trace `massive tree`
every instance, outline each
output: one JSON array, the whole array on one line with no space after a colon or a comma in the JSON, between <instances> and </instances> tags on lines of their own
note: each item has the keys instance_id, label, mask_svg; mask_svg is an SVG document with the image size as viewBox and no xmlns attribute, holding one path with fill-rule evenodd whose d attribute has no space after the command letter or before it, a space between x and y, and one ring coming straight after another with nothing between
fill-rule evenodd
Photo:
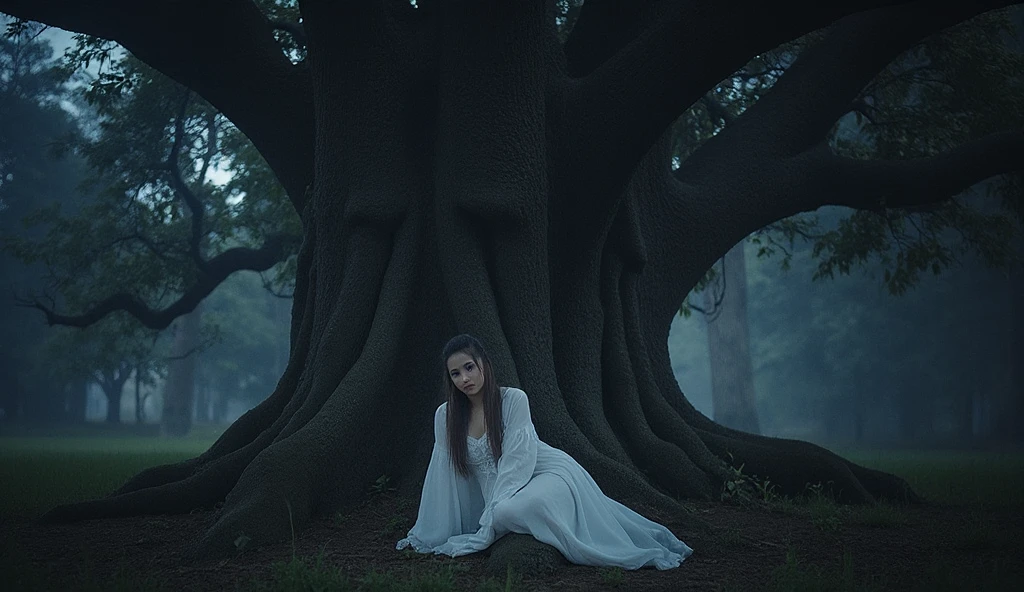
<instances>
[{"instance_id":1,"label":"massive tree","mask_svg":"<svg viewBox=\"0 0 1024 592\"><path fill-rule=\"evenodd\" d=\"M289 364L271 396L232 425L210 449L195 459L142 472L108 498L53 510L51 520L182 511L224 502L216 522L197 543L197 553L225 553L242 534L257 543L281 538L316 512L358 499L380 474L413 482L422 475L431 442L430 416L438 401L439 347L456 331L481 335L493 352L501 382L527 390L540 437L577 457L610 495L627 502L679 509L675 497L713 498L728 475L726 458L794 493L810 482L833 482L836 494L849 501L914 497L900 479L860 467L811 444L745 434L716 424L689 405L671 373L666 342L670 323L686 294L714 262L746 235L788 216L832 203L879 211L938 203L1024 162L1024 135L1017 129L975 139L948 153L896 161L871 161L836 155L824 140L872 78L899 54L930 34L1007 3L1003 1L949 3L848 0L812 5L790 3L588 0L564 43L558 33L554 0L301 1L301 23L277 23L250 0L141 3L131 1L1 0L0 11L117 41L145 62L200 94L248 136L281 181L304 225L297 267ZM670 126L690 105L761 52L823 27L820 41L807 49L766 95L674 169ZM305 49L300 60L274 36L283 29Z\"/></svg>"}]
</instances>

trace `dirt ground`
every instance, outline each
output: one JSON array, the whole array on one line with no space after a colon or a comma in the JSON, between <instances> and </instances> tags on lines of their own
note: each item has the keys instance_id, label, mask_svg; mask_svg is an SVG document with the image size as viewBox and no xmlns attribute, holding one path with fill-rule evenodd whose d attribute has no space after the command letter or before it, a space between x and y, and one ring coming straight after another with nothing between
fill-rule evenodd
<instances>
[{"instance_id":1,"label":"dirt ground","mask_svg":"<svg viewBox=\"0 0 1024 592\"><path fill-rule=\"evenodd\" d=\"M1018 510L919 505L901 510L898 521L874 525L842 513L816 517L804 509L752 508L698 502L690 507L715 528L712 534L688 533L677 520L640 509L642 513L667 525L696 551L680 568L666 571L647 569L631 572L567 565L547 574L520 574L517 590L754 590L773 589L962 590L1019 590L1024 576L1024 518ZM41 525L25 519L5 519L0 527L0 541L6 541L0 587L7 590L41 587L58 591L84 588L83 581L111 582L119 570L140 574L168 590L250 590L254 581L270 579L274 562L291 560L294 549L300 557L323 556L324 561L357 578L372 570L406 574L454 564L457 589L476 590L487 577L485 555L449 559L394 551L394 545L415 518L416 503L386 494L377 496L346 515L319 518L298 533L295 541L244 551L229 559L183 561L184 546L215 520L212 510L179 516L154 516L93 521L64 525ZM844 587L842 559L847 552L855 587ZM785 572L787 552L795 553L796 567Z\"/></svg>"}]
</instances>

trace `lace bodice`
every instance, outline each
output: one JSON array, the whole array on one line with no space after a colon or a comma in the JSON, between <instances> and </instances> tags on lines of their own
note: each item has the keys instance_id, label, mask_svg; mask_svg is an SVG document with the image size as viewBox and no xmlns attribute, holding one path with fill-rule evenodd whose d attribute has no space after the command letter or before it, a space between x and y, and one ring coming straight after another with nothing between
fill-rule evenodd
<instances>
[{"instance_id":1,"label":"lace bodice","mask_svg":"<svg viewBox=\"0 0 1024 592\"><path fill-rule=\"evenodd\" d=\"M486 432L480 439L468 437L467 448L468 448L467 463L471 472L478 482L484 499L490 500L497 475L497 467L492 454Z\"/></svg>"}]
</instances>

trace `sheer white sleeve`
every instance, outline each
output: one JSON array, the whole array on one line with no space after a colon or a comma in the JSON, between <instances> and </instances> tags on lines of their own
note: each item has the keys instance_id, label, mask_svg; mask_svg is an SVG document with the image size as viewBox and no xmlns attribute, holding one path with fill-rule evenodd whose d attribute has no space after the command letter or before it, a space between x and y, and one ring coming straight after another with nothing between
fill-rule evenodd
<instances>
[{"instance_id":1,"label":"sheer white sleeve","mask_svg":"<svg viewBox=\"0 0 1024 592\"><path fill-rule=\"evenodd\" d=\"M452 466L446 436L446 403L442 403L435 412L434 421L434 433L435 441L423 486L417 519L405 538L397 542L396 549L403 549L410 546L417 551L423 553L433 552L452 536L476 529L476 523L464 524L472 512L468 506L471 500L465 498L465 484L461 483Z\"/></svg>"},{"instance_id":2,"label":"sheer white sleeve","mask_svg":"<svg viewBox=\"0 0 1024 592\"><path fill-rule=\"evenodd\" d=\"M493 526L493 510L498 504L510 498L530 481L536 466L539 438L533 425L526 393L519 389L510 389L503 401L503 417L505 425L501 456L497 464L497 475L491 498L483 510L480 520L481 528Z\"/></svg>"}]
</instances>

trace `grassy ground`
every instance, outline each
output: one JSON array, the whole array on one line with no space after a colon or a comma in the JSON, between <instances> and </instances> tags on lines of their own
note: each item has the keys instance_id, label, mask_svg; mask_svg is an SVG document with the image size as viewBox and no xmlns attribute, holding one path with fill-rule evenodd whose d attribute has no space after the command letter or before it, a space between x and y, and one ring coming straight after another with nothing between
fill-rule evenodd
<instances>
[{"instance_id":1,"label":"grassy ground","mask_svg":"<svg viewBox=\"0 0 1024 592\"><path fill-rule=\"evenodd\" d=\"M15 516L31 516L40 514L55 505L105 496L143 468L180 461L200 454L214 442L219 432L208 428L198 430L192 436L180 439L133 435L112 430L94 429L72 431L64 436L15 435L0 437L0 515Z\"/></svg>"},{"instance_id":2,"label":"grassy ground","mask_svg":"<svg viewBox=\"0 0 1024 592\"><path fill-rule=\"evenodd\" d=\"M901 532L911 546L918 542L914 531L930 519L895 506L841 507L822 495L798 502L777 497L759 509L722 509L714 504L698 507L718 529L712 538L692 545L699 551L679 573L690 589L748 590L751 576L741 573L735 581L723 575L724 584L696 581L704 571L690 562L712 562L733 552L764 569L763 590L952 590L967 589L992 590L1015 589L1019 582L1019 566L1002 560L982 561L973 572L950 567L947 555L937 555L908 582L883 578L864 548ZM218 434L204 430L185 440L88 431L54 436L17 435L0 437L0 523L10 518L24 522L55 505L105 495L143 467L185 459L206 450ZM440 561L411 555L380 568L370 563L358 572L339 568L347 562L339 556L324 557L323 546L335 536L351 537L357 531L386 549L416 514L414 502L377 498L361 516L339 517L313 526L306 537L318 543L279 553L274 560L254 559L266 569L250 569L233 580L236 589L273 591L316 590L484 590L545 589L546 584L523 584L523 577L509 572L505 577L480 577L474 561ZM928 500L964 509L941 518L956 517L941 548L952 554L980 556L1012 544L1013 532L1003 532L987 512L1020 510L1024 504L1024 454L966 452L838 451L863 465L898 474ZM95 571L84 562L70 589L91 590L161 590L170 588L135 562L131 568ZM0 555L0 573L16 576L13 589L44 590L53 587L49 575L26 555L23 546L8 538ZM657 589L657 574L606 569L586 571L588 581L603 589ZM142 527L125 527L130 536L176 528L155 518ZM759 534L750 521L775 522ZM769 533L796 528L774 543ZM714 575L728 568L717 564L704 567ZM578 578L569 578L553 588L560 588ZM820 544L805 541L818 536Z\"/></svg>"},{"instance_id":3,"label":"grassy ground","mask_svg":"<svg viewBox=\"0 0 1024 592\"><path fill-rule=\"evenodd\" d=\"M996 507L1024 506L1024 452L944 451L846 451L838 450L839 454L861 465L902 476L916 492L933 502L955 504L980 504Z\"/></svg>"}]
</instances>

